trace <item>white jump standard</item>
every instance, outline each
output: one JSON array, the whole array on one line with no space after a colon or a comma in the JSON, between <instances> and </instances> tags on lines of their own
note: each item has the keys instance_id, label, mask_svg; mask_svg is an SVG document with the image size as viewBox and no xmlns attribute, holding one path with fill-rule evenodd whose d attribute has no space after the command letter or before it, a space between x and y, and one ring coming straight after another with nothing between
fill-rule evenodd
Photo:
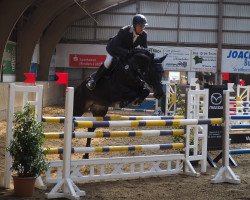
<instances>
[{"instance_id":1,"label":"white jump standard","mask_svg":"<svg viewBox=\"0 0 250 200\"><path fill-rule=\"evenodd\" d=\"M190 161L199 160L201 164L201 172L206 172L206 162L207 154L206 149L202 145L206 147L207 139L207 124L218 124L222 123L222 119L218 118L214 119L209 119L205 118L201 119L184 119L162 120L114 121L81 121L73 120L72 113L66 112L73 109L73 89L70 87L67 94L65 110L66 109L64 143L63 152L64 156L62 168L62 161L54 162L51 163L51 167L57 167L63 169L63 176L55 178L49 174L46 175L48 182L57 184L47 195L48 198L59 198L64 197L72 199L78 199L86 193L78 189L74 182L119 178L135 178L156 175L186 173L195 176L199 175L194 169ZM186 139L185 144L181 143L173 144L160 144L142 145L120 146L92 147L71 147L72 131L73 124L77 127L93 128L104 127L130 127L153 126L160 126L187 125L188 130L185 134ZM76 161L70 160L71 153L78 152L100 152L125 151L143 151L164 149L182 149L185 148L185 153L181 154L158 155L123 157L104 158L100 158L85 160L78 160ZM193 126L198 126L197 131L194 131L195 142L194 146L190 144L190 131ZM196 147L198 139L201 143L202 151L198 152L198 146ZM111 172L106 171L106 166L110 166L111 164L113 168ZM86 170L83 175L80 169L84 166ZM194 155L190 155L190 151L191 147L194 151ZM57 153L63 149L56 149L53 153ZM150 169L144 165L147 163L151 165ZM154 133L159 136L159 131ZM99 167L100 170L96 170L95 167ZM128 131L125 135L129 137ZM128 170L124 170L125 165ZM183 163L185 164L183 168Z\"/></svg>"},{"instance_id":2,"label":"white jump standard","mask_svg":"<svg viewBox=\"0 0 250 200\"><path fill-rule=\"evenodd\" d=\"M45 183L51 183L56 184L51 191L47 194L47 198L57 198L80 199L80 197L85 195L85 192L80 190L74 183L90 181L133 178L183 173L194 176L199 176L190 161L199 161L201 173L206 172L207 164L207 124L222 124L222 118L208 119L208 106L199 104L202 98L204 102L208 102L208 90L190 90L187 95L187 120L182 116L173 116L169 117L163 116L121 116L99 117L73 117L74 88L69 88L66 94L65 109L65 117L43 117L42 121L48 123L64 123L64 132L57 132L45 133L45 139L64 139L64 143L63 147L53 148L48 149L48 153L53 154L63 153L63 160L54 161L50 161L50 167L46 173ZM113 146L79 147L72 147L72 138L106 138L129 137L151 137L162 136L166 137L171 135L183 137L185 142L181 143L159 144L144 144ZM148 151L152 151L161 150L160 154L168 152L172 154L163 155L130 156L126 157L94 158L89 159L71 160L71 153L109 153L111 156L111 152ZM154 127L156 126L163 126L162 130L127 130L129 131L111 130L99 131L98 129L92 132L78 131L72 128L126 127ZM170 129L171 126L186 126L186 129ZM173 153L174 150L183 150L183 153ZM39 176L39 185L44 186L41 178ZM42 105L39 104L39 112L41 120L41 112ZM11 180L6 175L6 181Z\"/></svg>"},{"instance_id":3,"label":"white jump standard","mask_svg":"<svg viewBox=\"0 0 250 200\"><path fill-rule=\"evenodd\" d=\"M230 124L229 105L230 90L225 90L223 91L224 103L224 115L223 134L223 165L219 170L212 180L212 183L221 183L226 182L230 183L239 184L240 182L240 178L234 173L229 164L229 140Z\"/></svg>"}]
</instances>

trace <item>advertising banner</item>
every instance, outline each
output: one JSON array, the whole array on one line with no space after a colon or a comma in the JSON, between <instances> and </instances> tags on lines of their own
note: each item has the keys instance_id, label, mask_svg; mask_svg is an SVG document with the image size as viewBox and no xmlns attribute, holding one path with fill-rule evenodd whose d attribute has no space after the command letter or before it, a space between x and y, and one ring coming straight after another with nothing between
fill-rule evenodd
<instances>
[{"instance_id":1,"label":"advertising banner","mask_svg":"<svg viewBox=\"0 0 250 200\"><path fill-rule=\"evenodd\" d=\"M74 54L70 54L69 57L69 66L71 67L75 67L92 68L96 68L98 67L105 61L106 55L92 55Z\"/></svg>"},{"instance_id":2,"label":"advertising banner","mask_svg":"<svg viewBox=\"0 0 250 200\"><path fill-rule=\"evenodd\" d=\"M166 48L165 46L164 51L164 55L167 54L169 54L168 55L163 64L164 71L165 70L172 71L170 70L177 71L190 71L190 56L191 52L189 49L185 48L172 47Z\"/></svg>"},{"instance_id":3,"label":"advertising banner","mask_svg":"<svg viewBox=\"0 0 250 200\"><path fill-rule=\"evenodd\" d=\"M250 135L249 133L247 134L230 134L231 144L247 143L250 143Z\"/></svg>"},{"instance_id":4,"label":"advertising banner","mask_svg":"<svg viewBox=\"0 0 250 200\"><path fill-rule=\"evenodd\" d=\"M155 54L155 57L161 57L164 55L169 54L163 63L164 70L169 71L174 71L205 72L209 72L216 73L217 61L217 49L213 48L206 48L184 47L162 46L149 46L149 51ZM106 55L106 45L102 45L98 44L94 45L84 44L58 44L56 48L56 67L67 67L90 68L96 68L100 66L105 59Z\"/></svg>"},{"instance_id":5,"label":"advertising banner","mask_svg":"<svg viewBox=\"0 0 250 200\"><path fill-rule=\"evenodd\" d=\"M49 71L48 80L51 81L55 80L56 79L55 75L56 67L56 55L55 54L57 53L54 52L51 59L50 64Z\"/></svg>"},{"instance_id":6,"label":"advertising banner","mask_svg":"<svg viewBox=\"0 0 250 200\"><path fill-rule=\"evenodd\" d=\"M229 49L228 49L223 49L222 54L222 72L237 73L250 73L250 50Z\"/></svg>"},{"instance_id":7,"label":"advertising banner","mask_svg":"<svg viewBox=\"0 0 250 200\"><path fill-rule=\"evenodd\" d=\"M5 48L3 56L3 63L2 61L3 69L3 74L15 74L16 57L16 43L12 42L8 42Z\"/></svg>"},{"instance_id":8,"label":"advertising banner","mask_svg":"<svg viewBox=\"0 0 250 200\"><path fill-rule=\"evenodd\" d=\"M209 108L208 114L208 118L223 118L223 90L227 90L227 86L221 85L210 85L206 87L209 89L209 100L208 104ZM223 127L220 125L208 125L208 150L221 150L222 148L222 139Z\"/></svg>"},{"instance_id":9,"label":"advertising banner","mask_svg":"<svg viewBox=\"0 0 250 200\"><path fill-rule=\"evenodd\" d=\"M155 46L149 46L148 48L151 53L155 53L154 54L156 58L161 57L164 55L164 48L163 47Z\"/></svg>"},{"instance_id":10,"label":"advertising banner","mask_svg":"<svg viewBox=\"0 0 250 200\"><path fill-rule=\"evenodd\" d=\"M200 49L192 49L191 58L191 71L208 72L216 73L217 59L217 51L214 49L198 48Z\"/></svg>"}]
</instances>

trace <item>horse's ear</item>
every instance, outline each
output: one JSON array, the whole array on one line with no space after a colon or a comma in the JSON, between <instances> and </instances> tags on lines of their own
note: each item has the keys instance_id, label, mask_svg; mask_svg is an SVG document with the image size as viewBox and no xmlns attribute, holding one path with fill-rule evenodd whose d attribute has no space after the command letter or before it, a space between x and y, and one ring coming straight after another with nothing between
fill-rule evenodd
<instances>
[{"instance_id":1,"label":"horse's ear","mask_svg":"<svg viewBox=\"0 0 250 200\"><path fill-rule=\"evenodd\" d=\"M154 63L162 63L168 55L167 53L165 56L159 58L155 58L154 61Z\"/></svg>"}]
</instances>

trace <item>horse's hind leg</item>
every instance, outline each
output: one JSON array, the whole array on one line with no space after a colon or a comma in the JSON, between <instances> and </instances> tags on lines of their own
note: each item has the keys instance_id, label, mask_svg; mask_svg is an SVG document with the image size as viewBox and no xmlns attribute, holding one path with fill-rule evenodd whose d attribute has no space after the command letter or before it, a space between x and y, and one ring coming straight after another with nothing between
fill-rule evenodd
<instances>
[{"instance_id":1,"label":"horse's hind leg","mask_svg":"<svg viewBox=\"0 0 250 200\"><path fill-rule=\"evenodd\" d=\"M90 107L90 111L91 111L93 116L95 117L99 116L101 117L105 117L105 115L106 115L108 111L108 107L105 106L93 105ZM86 147L90 147L91 145L91 138L87 138ZM88 159L89 157L89 153L85 153L83 157L83 159ZM94 132L96 128L88 128L88 132Z\"/></svg>"},{"instance_id":2,"label":"horse's hind leg","mask_svg":"<svg viewBox=\"0 0 250 200\"><path fill-rule=\"evenodd\" d=\"M91 138L87 138L86 145L86 147L90 147L91 145ZM85 153L83 157L83 159L89 159L89 153ZM88 132L94 132L95 130L95 128L88 128Z\"/></svg>"},{"instance_id":3,"label":"horse's hind leg","mask_svg":"<svg viewBox=\"0 0 250 200\"><path fill-rule=\"evenodd\" d=\"M95 118L96 116L105 117L106 113L107 115L108 110L108 106L105 106L93 104L90 106L90 110Z\"/></svg>"}]
</instances>

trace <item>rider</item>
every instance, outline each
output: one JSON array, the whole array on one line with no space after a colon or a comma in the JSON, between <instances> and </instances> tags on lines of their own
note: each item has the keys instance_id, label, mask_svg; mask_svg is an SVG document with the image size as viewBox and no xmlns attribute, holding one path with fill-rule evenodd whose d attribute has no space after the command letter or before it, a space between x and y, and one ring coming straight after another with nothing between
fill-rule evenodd
<instances>
[{"instance_id":1,"label":"rider","mask_svg":"<svg viewBox=\"0 0 250 200\"><path fill-rule=\"evenodd\" d=\"M111 65L113 58L113 57L117 57L123 60L127 58L129 54L132 49L139 46L145 48L147 48L147 34L144 30L146 25L148 25L147 20L145 16L141 14L136 14L133 18L132 23L133 21L133 25L129 25L124 27L120 29L117 35L110 39L107 45L106 49L108 53L107 54L106 59L102 65L99 68L95 75L90 78L86 85L86 86L89 90L93 90L96 86L96 82L102 77L109 68Z\"/></svg>"}]
</instances>

